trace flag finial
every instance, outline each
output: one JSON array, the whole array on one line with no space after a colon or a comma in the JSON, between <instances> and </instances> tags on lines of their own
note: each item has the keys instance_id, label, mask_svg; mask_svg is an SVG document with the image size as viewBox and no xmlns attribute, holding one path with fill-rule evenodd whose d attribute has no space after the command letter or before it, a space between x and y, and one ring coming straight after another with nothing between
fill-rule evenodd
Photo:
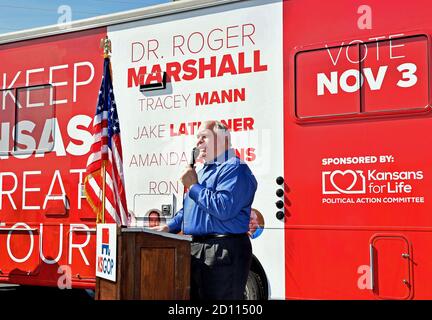
<instances>
[{"instance_id":1,"label":"flag finial","mask_svg":"<svg viewBox=\"0 0 432 320\"><path fill-rule=\"evenodd\" d=\"M110 58L110 53L112 53L111 39L110 41L107 35L104 39L103 37L100 42L100 47L104 49L104 58Z\"/></svg>"}]
</instances>

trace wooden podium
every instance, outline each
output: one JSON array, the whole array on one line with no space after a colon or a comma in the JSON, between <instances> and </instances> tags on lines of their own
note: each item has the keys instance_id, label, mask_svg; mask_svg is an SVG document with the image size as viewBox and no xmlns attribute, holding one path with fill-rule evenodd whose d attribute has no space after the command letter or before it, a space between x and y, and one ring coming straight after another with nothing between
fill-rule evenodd
<instances>
[{"instance_id":1,"label":"wooden podium","mask_svg":"<svg viewBox=\"0 0 432 320\"><path fill-rule=\"evenodd\" d=\"M96 276L96 287L95 300L188 300L190 296L190 237L155 231L144 228L117 228L117 266L116 283Z\"/></svg>"}]
</instances>

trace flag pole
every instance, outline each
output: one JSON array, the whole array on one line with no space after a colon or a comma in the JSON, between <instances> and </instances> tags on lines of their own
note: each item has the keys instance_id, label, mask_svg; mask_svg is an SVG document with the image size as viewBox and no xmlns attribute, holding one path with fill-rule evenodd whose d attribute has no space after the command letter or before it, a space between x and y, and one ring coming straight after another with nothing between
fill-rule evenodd
<instances>
[{"instance_id":1,"label":"flag pole","mask_svg":"<svg viewBox=\"0 0 432 320\"><path fill-rule=\"evenodd\" d=\"M102 173L103 184L102 189L102 216L101 223L105 223L105 202L106 184L106 160L103 160L102 163L102 169L101 167Z\"/></svg>"},{"instance_id":2,"label":"flag pole","mask_svg":"<svg viewBox=\"0 0 432 320\"><path fill-rule=\"evenodd\" d=\"M105 223L105 210L106 180L106 160L102 160L102 168L101 166L102 174L102 210L101 219L98 219L103 223ZM109 58L110 58L110 54L112 51L111 46L111 42L106 34L105 38L101 39L100 45L104 50L104 59Z\"/></svg>"}]
</instances>

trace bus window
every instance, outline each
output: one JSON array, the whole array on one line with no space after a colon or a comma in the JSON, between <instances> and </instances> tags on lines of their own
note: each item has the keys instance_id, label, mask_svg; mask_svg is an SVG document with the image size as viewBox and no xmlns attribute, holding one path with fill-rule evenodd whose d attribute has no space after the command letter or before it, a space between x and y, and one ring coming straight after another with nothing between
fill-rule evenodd
<instances>
[{"instance_id":1,"label":"bus window","mask_svg":"<svg viewBox=\"0 0 432 320\"><path fill-rule=\"evenodd\" d=\"M409 113L429 110L429 75L428 52L428 38L423 35L408 36L397 35L381 40L377 39L370 41L353 40L347 45L336 46L298 52L295 57L295 109L297 118L304 120L315 119L338 118L343 119L386 114Z\"/></svg>"},{"instance_id":2,"label":"bus window","mask_svg":"<svg viewBox=\"0 0 432 320\"><path fill-rule=\"evenodd\" d=\"M8 89L6 90L0 90L1 94L0 99L0 147L0 155L7 155L13 150L14 144L14 137L13 130L15 123L15 104L16 98L14 89Z\"/></svg>"},{"instance_id":3,"label":"bus window","mask_svg":"<svg viewBox=\"0 0 432 320\"><path fill-rule=\"evenodd\" d=\"M428 67L428 44L426 36L414 36L370 43L361 47L362 55L367 57L361 62L361 69L365 79L365 84L362 88L362 111L366 112L389 111L396 111L412 109L424 108L428 106L429 100L428 88L429 84Z\"/></svg>"},{"instance_id":4,"label":"bus window","mask_svg":"<svg viewBox=\"0 0 432 320\"><path fill-rule=\"evenodd\" d=\"M16 124L14 132L14 142L15 140L13 154L27 154L35 152L40 153L48 152L52 150L54 146L55 120L55 106L52 91L55 89L50 85L41 85L37 86L21 88L16 89L17 102L16 107Z\"/></svg>"},{"instance_id":5,"label":"bus window","mask_svg":"<svg viewBox=\"0 0 432 320\"><path fill-rule=\"evenodd\" d=\"M332 47L309 51L301 52L296 55L296 113L297 117L301 118L337 115L355 114L360 112L360 98L359 91L360 87L359 54L359 48L357 44L346 46Z\"/></svg>"}]
</instances>

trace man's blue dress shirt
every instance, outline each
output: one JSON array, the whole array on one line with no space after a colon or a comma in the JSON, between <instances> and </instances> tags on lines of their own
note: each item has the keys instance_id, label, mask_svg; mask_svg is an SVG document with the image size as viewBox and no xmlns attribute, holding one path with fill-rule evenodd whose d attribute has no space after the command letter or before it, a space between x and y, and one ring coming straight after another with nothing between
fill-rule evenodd
<instances>
[{"instance_id":1,"label":"man's blue dress shirt","mask_svg":"<svg viewBox=\"0 0 432 320\"><path fill-rule=\"evenodd\" d=\"M185 197L183 207L168 224L170 233L177 233L181 230L186 234L195 236L213 234L233 234L246 233L249 229L249 224L251 208L254 197L257 187L257 182L249 167L236 156L234 149L228 149L225 153L218 157L211 163L206 163L202 169L198 172L198 183L193 185Z\"/></svg>"}]
</instances>

